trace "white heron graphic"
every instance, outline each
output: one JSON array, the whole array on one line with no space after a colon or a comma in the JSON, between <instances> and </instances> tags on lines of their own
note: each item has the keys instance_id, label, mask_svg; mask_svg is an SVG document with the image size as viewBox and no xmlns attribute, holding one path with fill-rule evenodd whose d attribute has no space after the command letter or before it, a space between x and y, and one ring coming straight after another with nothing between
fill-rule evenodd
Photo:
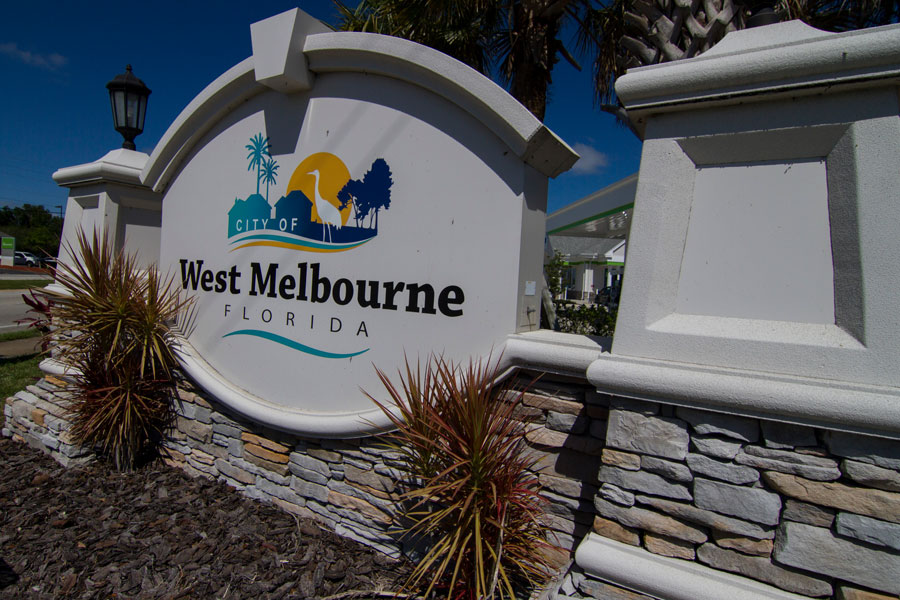
<instances>
[{"instance_id":1,"label":"white heron graphic","mask_svg":"<svg viewBox=\"0 0 900 600\"><path fill-rule=\"evenodd\" d=\"M332 241L330 226L334 226L339 230L342 225L342 217L340 211L330 202L322 197L319 190L319 176L320 174L318 170L313 170L309 172L315 177L314 196L314 202L319 218L323 224L323 243L325 240L325 231L328 230L328 242Z\"/></svg>"}]
</instances>

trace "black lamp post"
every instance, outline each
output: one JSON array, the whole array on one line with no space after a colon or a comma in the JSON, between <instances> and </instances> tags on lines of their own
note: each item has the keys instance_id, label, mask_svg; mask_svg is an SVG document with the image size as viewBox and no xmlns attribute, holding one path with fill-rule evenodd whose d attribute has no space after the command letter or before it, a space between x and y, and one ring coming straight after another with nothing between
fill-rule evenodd
<instances>
[{"instance_id":1,"label":"black lamp post","mask_svg":"<svg viewBox=\"0 0 900 600\"><path fill-rule=\"evenodd\" d=\"M132 73L132 68L130 64L126 68L126 72L118 75L105 86L109 91L115 129L124 137L123 148L135 150L134 138L142 133L146 114L147 101L151 91L144 83Z\"/></svg>"}]
</instances>

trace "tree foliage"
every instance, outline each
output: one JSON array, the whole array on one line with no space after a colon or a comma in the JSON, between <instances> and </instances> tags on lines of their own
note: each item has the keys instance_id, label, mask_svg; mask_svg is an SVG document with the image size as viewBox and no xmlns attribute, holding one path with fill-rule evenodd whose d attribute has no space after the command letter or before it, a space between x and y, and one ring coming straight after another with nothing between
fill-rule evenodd
<instances>
[{"instance_id":1,"label":"tree foliage","mask_svg":"<svg viewBox=\"0 0 900 600\"><path fill-rule=\"evenodd\" d=\"M714 46L729 32L745 28L750 3L733 0L700 0L692 2L681 0L613 0L592 8L578 33L579 48L597 50L593 57L593 75L597 99L602 102L614 101L614 81L631 68L695 57ZM833 32L846 31L897 22L900 11L900 0L777 0L776 11L782 20L799 19L814 27Z\"/></svg>"},{"instance_id":2,"label":"tree foliage","mask_svg":"<svg viewBox=\"0 0 900 600\"><path fill-rule=\"evenodd\" d=\"M576 25L585 18L592 4L591 0L362 0L355 9L350 9L339 0L334 1L342 15L339 27L344 30L372 32L400 37L433 47L469 65L488 76L496 75L509 87L511 94L538 118L543 120L552 71L561 57L577 65L573 56L562 40L562 30L569 21Z\"/></svg>"},{"instance_id":3,"label":"tree foliage","mask_svg":"<svg viewBox=\"0 0 900 600\"><path fill-rule=\"evenodd\" d=\"M9 235L16 238L16 249L31 252L39 256L44 255L57 256L59 247L63 220L59 217L52 214L44 207L39 205L25 204L21 207L0 207L0 230Z\"/></svg>"},{"instance_id":4,"label":"tree foliage","mask_svg":"<svg viewBox=\"0 0 900 600\"><path fill-rule=\"evenodd\" d=\"M340 29L386 34L422 43L452 56L489 76L498 74L512 95L543 121L553 69L561 57L580 68L574 56L584 56L592 65L597 102L614 101L614 81L629 68L693 57L714 46L727 32L745 27L748 0L526 0L363 0L352 10L338 0L333 0L341 13ZM797 18L826 31L844 31L897 22L900 11L900 0L778 0L777 11L784 20ZM567 47L562 38L565 31L574 32L574 43Z\"/></svg>"},{"instance_id":5,"label":"tree foliage","mask_svg":"<svg viewBox=\"0 0 900 600\"><path fill-rule=\"evenodd\" d=\"M544 267L547 280L548 288L553 299L556 300L563 290L562 279L566 268L566 264L561 254L557 249L551 259Z\"/></svg>"},{"instance_id":6,"label":"tree foliage","mask_svg":"<svg viewBox=\"0 0 900 600\"><path fill-rule=\"evenodd\" d=\"M556 306L557 329L562 332L586 335L593 335L611 337L614 333L617 315L617 309L599 305L584 304L580 305L558 302Z\"/></svg>"}]
</instances>

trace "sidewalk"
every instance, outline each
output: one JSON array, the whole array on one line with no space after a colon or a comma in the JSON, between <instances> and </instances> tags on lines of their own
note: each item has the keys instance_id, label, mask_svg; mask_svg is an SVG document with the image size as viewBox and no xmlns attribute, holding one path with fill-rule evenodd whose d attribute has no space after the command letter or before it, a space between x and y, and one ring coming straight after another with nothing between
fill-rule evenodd
<instances>
[{"instance_id":1,"label":"sidewalk","mask_svg":"<svg viewBox=\"0 0 900 600\"><path fill-rule=\"evenodd\" d=\"M0 342L0 360L8 359L35 354L41 350L40 341L40 337L30 338Z\"/></svg>"},{"instance_id":2,"label":"sidewalk","mask_svg":"<svg viewBox=\"0 0 900 600\"><path fill-rule=\"evenodd\" d=\"M7 280L15 280L19 279L26 280L33 280L44 279L51 281L55 278L48 270L44 269L21 267L9 268L11 267L0 267L0 279Z\"/></svg>"}]
</instances>

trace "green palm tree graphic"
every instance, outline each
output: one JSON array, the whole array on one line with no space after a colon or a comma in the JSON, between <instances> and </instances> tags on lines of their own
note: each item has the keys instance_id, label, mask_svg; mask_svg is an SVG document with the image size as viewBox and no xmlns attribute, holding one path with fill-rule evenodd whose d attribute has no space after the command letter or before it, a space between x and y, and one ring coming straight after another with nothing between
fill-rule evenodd
<instances>
[{"instance_id":1,"label":"green palm tree graphic","mask_svg":"<svg viewBox=\"0 0 900 600\"><path fill-rule=\"evenodd\" d=\"M279 167L275 160L270 157L262 162L261 175L266 184L266 200L268 203L269 195L269 186L270 184L274 185L276 183L277 171Z\"/></svg>"},{"instance_id":2,"label":"green palm tree graphic","mask_svg":"<svg viewBox=\"0 0 900 600\"><path fill-rule=\"evenodd\" d=\"M268 138L263 138L262 134L260 133L252 137L249 144L244 147L249 150L247 158L250 162L247 170L257 169L257 186L256 193L259 194L259 188L261 176L261 172L264 162L263 156L270 156L269 143Z\"/></svg>"}]
</instances>

